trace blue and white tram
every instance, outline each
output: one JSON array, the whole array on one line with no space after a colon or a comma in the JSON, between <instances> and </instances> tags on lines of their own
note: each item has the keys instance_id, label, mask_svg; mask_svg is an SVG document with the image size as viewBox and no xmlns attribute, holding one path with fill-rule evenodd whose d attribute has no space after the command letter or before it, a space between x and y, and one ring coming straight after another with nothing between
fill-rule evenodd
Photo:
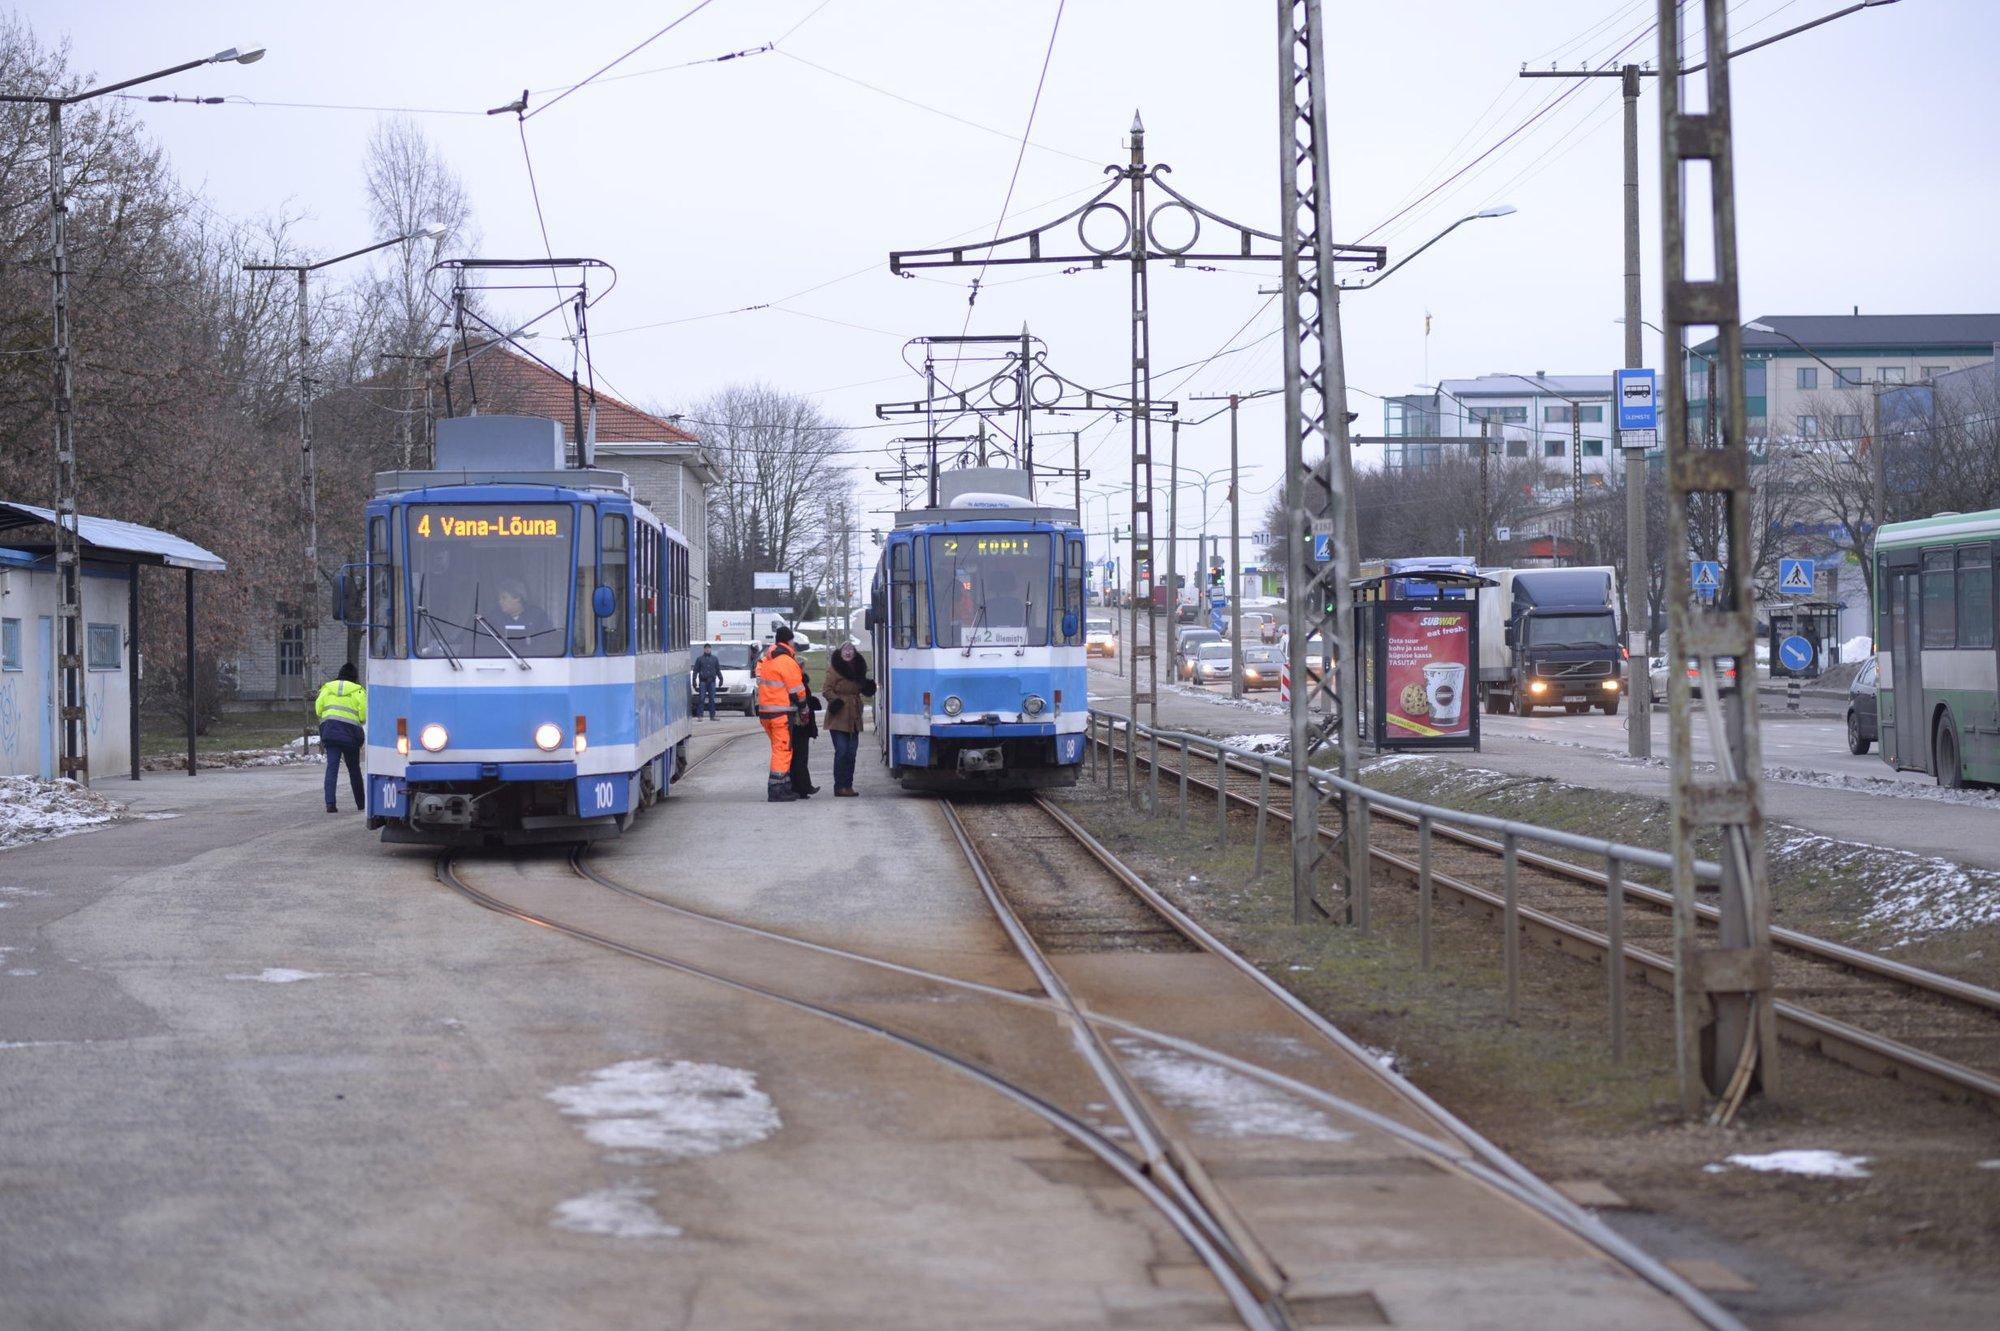
<instances>
[{"instance_id":1,"label":"blue and white tram","mask_svg":"<svg viewBox=\"0 0 2000 1331\"><path fill-rule=\"evenodd\" d=\"M366 637L368 705L366 766L370 827L382 827L385 841L439 844L512 844L587 840L615 833L667 790L683 765L690 724L691 571L686 541L635 500L622 473L565 467L560 426L528 418L482 417L440 422L437 471L382 474L366 511L366 576L347 583L342 596L366 600L354 624Z\"/></svg>"},{"instance_id":2,"label":"blue and white tram","mask_svg":"<svg viewBox=\"0 0 2000 1331\"><path fill-rule=\"evenodd\" d=\"M1084 535L1069 511L1038 508L1024 495L1007 493L1021 484L1019 472L972 469L947 475L942 507L903 513L887 538L874 581L868 621L873 630L880 691L874 703L878 738L891 775L907 788L1012 790L1075 784L1082 759L1089 706L1084 621L1084 594L1087 564Z\"/></svg>"}]
</instances>

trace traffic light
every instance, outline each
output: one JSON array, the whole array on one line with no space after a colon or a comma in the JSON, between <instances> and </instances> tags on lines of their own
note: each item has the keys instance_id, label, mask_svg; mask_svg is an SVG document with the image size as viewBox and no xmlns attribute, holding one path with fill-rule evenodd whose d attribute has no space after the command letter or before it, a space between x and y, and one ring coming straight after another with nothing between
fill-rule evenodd
<instances>
[{"instance_id":1,"label":"traffic light","mask_svg":"<svg viewBox=\"0 0 2000 1331\"><path fill-rule=\"evenodd\" d=\"M1220 564L1211 566L1209 582L1211 586L1219 587L1223 584L1224 576L1224 570Z\"/></svg>"}]
</instances>

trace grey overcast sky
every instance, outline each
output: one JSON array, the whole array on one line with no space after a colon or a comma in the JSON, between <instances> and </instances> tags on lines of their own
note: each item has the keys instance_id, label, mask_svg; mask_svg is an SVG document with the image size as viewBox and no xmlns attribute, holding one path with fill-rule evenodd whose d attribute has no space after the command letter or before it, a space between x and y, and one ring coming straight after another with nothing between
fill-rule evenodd
<instances>
[{"instance_id":1,"label":"grey overcast sky","mask_svg":"<svg viewBox=\"0 0 2000 1331\"><path fill-rule=\"evenodd\" d=\"M677 406L742 379L818 395L838 420L874 428L873 402L921 393L899 357L906 336L958 333L968 311L965 285L893 278L886 252L992 232L1058 8L1054 0L715 0L614 72L626 76L776 41L776 52L603 81L526 122L554 250L609 259L623 280L592 317L600 381L642 403ZM1460 216L1505 201L1517 215L1471 224L1345 309L1347 362L1362 430L1381 429L1380 402L1426 379L1495 371L1604 372L1622 357L1620 149L1617 81L1520 80L1519 67L1657 57L1653 0L1327 0L1339 229L1405 253ZM161 91L249 98L264 105L135 105L187 184L232 218L291 206L307 215L307 243L327 254L370 240L359 175L372 112L276 107L295 101L474 112L416 117L468 183L487 255L542 254L515 119L477 114L530 89L561 89L628 49L696 2L272 3L268 0L32 0L22 10L45 39L68 38L76 64L108 81L251 41L270 48L259 65L214 67L158 85ZM1743 313L2000 311L1990 226L2000 210L1994 140L2000 9L1995 0L1908 0L1853 15L1745 58L1733 68ZM1272 228L1278 165L1275 6L1267 0L1069 0L1063 12L1008 228L1053 217L1087 195L1123 148L1135 107L1179 189L1225 216ZM976 303L973 331L1013 332L1026 320L1070 378L1111 388L1127 378L1124 271L1000 273ZM1276 305L1253 319L1273 274L1156 270L1153 275L1155 365L1177 367L1274 329ZM1223 393L1277 383L1279 340L1272 336L1190 374L1161 374L1156 392ZM1658 96L1649 88L1640 110L1646 312L1658 322ZM1280 409L1268 402L1244 409L1245 492L1266 492L1279 478ZM1736 45L1844 7L1844 0L1741 0L1730 8ZM1095 483L1125 484L1124 433L1104 426L1085 436ZM1223 421L1183 433L1183 460L1203 472L1227 462ZM1530 125L1448 188L1401 209L1539 112ZM861 428L854 447L877 448L901 429Z\"/></svg>"}]
</instances>

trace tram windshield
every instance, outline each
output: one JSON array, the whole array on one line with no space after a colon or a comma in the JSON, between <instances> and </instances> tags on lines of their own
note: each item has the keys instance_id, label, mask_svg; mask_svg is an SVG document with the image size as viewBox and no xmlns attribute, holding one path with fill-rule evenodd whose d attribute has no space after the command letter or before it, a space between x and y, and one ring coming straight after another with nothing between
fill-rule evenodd
<instances>
[{"instance_id":1,"label":"tram windshield","mask_svg":"<svg viewBox=\"0 0 2000 1331\"><path fill-rule=\"evenodd\" d=\"M960 532L933 535L929 539L932 595L938 647L1005 646L1047 646L1049 641L1050 609L1055 586L1049 534Z\"/></svg>"},{"instance_id":2,"label":"tram windshield","mask_svg":"<svg viewBox=\"0 0 2000 1331\"><path fill-rule=\"evenodd\" d=\"M410 505L407 518L414 655L431 658L562 656L568 643L567 608L572 572L572 509L562 504Z\"/></svg>"}]
</instances>

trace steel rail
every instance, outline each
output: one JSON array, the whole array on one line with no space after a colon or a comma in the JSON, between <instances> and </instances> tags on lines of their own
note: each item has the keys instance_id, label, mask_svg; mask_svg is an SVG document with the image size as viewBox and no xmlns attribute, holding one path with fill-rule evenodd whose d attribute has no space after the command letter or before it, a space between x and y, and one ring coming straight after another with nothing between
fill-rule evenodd
<instances>
[{"instance_id":1,"label":"steel rail","mask_svg":"<svg viewBox=\"0 0 2000 1331\"><path fill-rule=\"evenodd\" d=\"M1150 1111L1117 1058L1014 909L949 799L937 802L944 819L1004 932L1073 1030L1079 1050L1144 1152L1148 1172L1162 1181L1205 1226L1245 1279L1268 1304L1280 1299L1288 1282L1281 1268L1200 1164L1197 1156Z\"/></svg>"},{"instance_id":2,"label":"steel rail","mask_svg":"<svg viewBox=\"0 0 2000 1331\"><path fill-rule=\"evenodd\" d=\"M1023 1087L939 1046L853 1014L625 943L597 932L517 908L465 882L454 870L455 851L441 853L435 870L442 885L485 909L584 941L634 959L760 997L889 1041L929 1057L1010 1100L1075 1141L1107 1165L1160 1212L1209 1268L1246 1326L1281 1331L1285 1324L1274 1319L1238 1277L1233 1263L1213 1243L1206 1231L1134 1161L1132 1157L1091 1125Z\"/></svg>"},{"instance_id":3,"label":"steel rail","mask_svg":"<svg viewBox=\"0 0 2000 1331\"><path fill-rule=\"evenodd\" d=\"M1780 1034L1791 1042L1870 1075L1886 1076L1954 1096L1970 1096L1990 1109L2000 1111L2000 1078L1846 1023L1784 999L1774 1003ZM1608 937L1529 906L1515 908L1527 934L1555 944L1561 951L1577 945L1601 959L1610 953ZM1499 896L1433 868L1431 882L1491 913L1505 910L1505 902ZM1650 983L1672 987L1673 963L1630 944L1623 949L1627 963L1636 962ZM1371 858L1414 880L1420 879L1420 865L1380 847L1371 847ZM1224 791L1226 799L1254 810L1258 803L1240 791ZM1213 790L1213 783L1190 773L1188 783ZM1274 808L1269 816L1289 822L1290 814ZM1331 841L1337 834L1322 826L1318 834ZM1099 739L1116 754L1116 745Z\"/></svg>"}]
</instances>

